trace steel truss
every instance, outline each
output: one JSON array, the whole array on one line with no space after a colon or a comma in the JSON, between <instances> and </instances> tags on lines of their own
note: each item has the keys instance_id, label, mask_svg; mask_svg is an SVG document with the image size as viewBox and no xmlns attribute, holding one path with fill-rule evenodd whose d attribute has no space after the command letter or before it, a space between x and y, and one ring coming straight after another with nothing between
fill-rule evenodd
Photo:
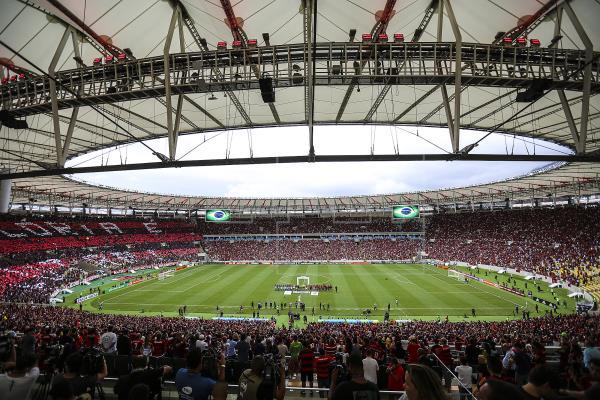
<instances>
[{"instance_id":1,"label":"steel truss","mask_svg":"<svg viewBox=\"0 0 600 400\"><path fill-rule=\"evenodd\" d=\"M457 63L456 42L443 43L313 43L314 62L318 62L314 71L314 84L324 86L358 84L427 85L454 84L458 75L462 84L513 88L528 87L534 79L548 79L548 89L584 91L587 75L591 93L597 93L600 88L600 64L597 52L570 50L552 48L504 47L483 44L463 43L460 58ZM307 50L304 44L169 54L169 74L165 77L165 60L162 56L55 72L57 108L61 109L149 98L161 98L166 95L165 78L177 94L259 89L256 70L272 77L274 87L305 86L304 77L298 77L298 65L304 62ZM51 79L44 75L4 85L0 91L0 102L2 109L11 111L14 116L23 116L52 111Z\"/></svg>"},{"instance_id":2,"label":"steel truss","mask_svg":"<svg viewBox=\"0 0 600 400\"><path fill-rule=\"evenodd\" d=\"M83 183L65 180L65 186L45 189L28 186L26 181L21 184L17 180L13 189L13 204L30 204L32 198L37 205L81 208L83 201L91 208L106 209L129 209L168 212L183 211L190 212L214 208L224 208L249 216L255 214L319 213L324 214L348 211L371 213L384 213L388 215L393 205L402 204L419 204L423 207L435 210L446 209L471 209L482 204L484 209L491 209L495 206L520 203L532 206L538 201L543 202L570 199L578 203L582 197L597 194L600 183L600 178L597 174L588 178L575 178L568 176L556 176L540 182L514 181L496 182L493 187L470 187L424 192L418 192L387 195L313 198L315 199L289 198L272 199L256 198L223 198L159 195L148 193L129 192L107 187L89 186Z\"/></svg>"}]
</instances>

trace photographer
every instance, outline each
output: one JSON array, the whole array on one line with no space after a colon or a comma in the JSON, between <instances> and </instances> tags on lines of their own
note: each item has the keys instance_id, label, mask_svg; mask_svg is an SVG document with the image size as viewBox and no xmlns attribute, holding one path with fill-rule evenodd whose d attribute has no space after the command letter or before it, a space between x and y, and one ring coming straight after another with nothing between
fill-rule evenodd
<instances>
[{"instance_id":1,"label":"photographer","mask_svg":"<svg viewBox=\"0 0 600 400\"><path fill-rule=\"evenodd\" d=\"M202 354L199 349L193 349L187 354L186 364L187 368L183 368L179 369L176 375L175 382L179 395L179 400L207 400L211 395L216 399L226 398L228 392L222 388L227 385L224 381L225 373L225 359L222 354L218 361L218 382L208 377L203 376L201 372L204 368Z\"/></svg>"},{"instance_id":2,"label":"photographer","mask_svg":"<svg viewBox=\"0 0 600 400\"><path fill-rule=\"evenodd\" d=\"M131 373L120 377L114 388L114 392L118 395L118 400L124 400L128 399L132 388L138 384L143 384L147 385L151 393L153 399L160 399L162 390L161 383L161 378L165 375L172 373L172 367L166 365L156 369L148 368L147 362L147 358L142 356L134 356L132 362L134 368Z\"/></svg>"},{"instance_id":3,"label":"photographer","mask_svg":"<svg viewBox=\"0 0 600 400\"><path fill-rule=\"evenodd\" d=\"M340 371L339 367L333 370L331 380L332 378L330 393L332 400L341 400L358 398L362 399L375 400L379 400L379 389L375 384L365 379L363 367L363 361L358 353L354 353L349 356L348 367L350 376L350 380L337 384Z\"/></svg>"},{"instance_id":4,"label":"photographer","mask_svg":"<svg viewBox=\"0 0 600 400\"><path fill-rule=\"evenodd\" d=\"M270 400L274 398L278 400L283 400L285 396L285 367L278 362L270 361L269 370L267 373L265 359L261 356L256 356L251 362L251 368L244 371L241 375L239 381L239 392L237 400Z\"/></svg>"},{"instance_id":5,"label":"photographer","mask_svg":"<svg viewBox=\"0 0 600 400\"><path fill-rule=\"evenodd\" d=\"M90 371L85 371L89 366L84 369L84 356L79 351L68 356L65 362L65 372L56 376L54 379L53 387L64 381L69 383L75 396L79 396L86 393L90 394L93 399L95 386L107 376L107 369L106 360L100 355L97 356L101 358L101 364L98 372Z\"/></svg>"}]
</instances>

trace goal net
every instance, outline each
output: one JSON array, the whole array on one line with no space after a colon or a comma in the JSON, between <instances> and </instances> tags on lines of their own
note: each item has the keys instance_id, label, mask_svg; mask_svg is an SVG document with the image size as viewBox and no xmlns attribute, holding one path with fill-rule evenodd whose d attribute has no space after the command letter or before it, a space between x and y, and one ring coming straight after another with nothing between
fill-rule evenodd
<instances>
[{"instance_id":1,"label":"goal net","mask_svg":"<svg viewBox=\"0 0 600 400\"><path fill-rule=\"evenodd\" d=\"M296 285L299 287L305 287L309 285L310 285L310 278L307 276L298 276L296 280Z\"/></svg>"},{"instance_id":2,"label":"goal net","mask_svg":"<svg viewBox=\"0 0 600 400\"><path fill-rule=\"evenodd\" d=\"M162 272L161 272L157 275L158 279L159 280L163 280L174 276L175 275L175 271L176 270L173 269Z\"/></svg>"},{"instance_id":3,"label":"goal net","mask_svg":"<svg viewBox=\"0 0 600 400\"><path fill-rule=\"evenodd\" d=\"M448 277L453 279L462 280L460 281L464 280L464 274L458 271L451 269L449 269L448 272Z\"/></svg>"}]
</instances>

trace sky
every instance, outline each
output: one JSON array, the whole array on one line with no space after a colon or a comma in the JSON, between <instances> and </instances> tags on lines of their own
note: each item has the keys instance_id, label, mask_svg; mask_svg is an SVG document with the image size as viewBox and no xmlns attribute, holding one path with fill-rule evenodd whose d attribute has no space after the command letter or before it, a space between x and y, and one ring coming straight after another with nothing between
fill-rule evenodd
<instances>
[{"instance_id":1,"label":"sky","mask_svg":"<svg viewBox=\"0 0 600 400\"><path fill-rule=\"evenodd\" d=\"M486 183L524 174L549 163L545 162L529 162L421 161L415 162L308 163L204 167L78 174L73 178L92 183L131 190L167 194L237 197L300 197L386 194L464 186ZM349 126L316 126L314 132L315 154L394 154L396 148L402 154L440 153L451 150L448 129L428 128L353 125ZM224 158L228 152L230 157L307 155L308 151L308 127L266 128L191 135L179 137L177 158L184 160ZM530 154L565 154L568 150L547 142L498 134L493 134L481 142L471 153ZM67 166L80 166L158 161L141 143L94 152L69 161ZM461 148L481 138L484 133L471 131L461 131ZM168 154L166 138L146 142L153 150Z\"/></svg>"}]
</instances>

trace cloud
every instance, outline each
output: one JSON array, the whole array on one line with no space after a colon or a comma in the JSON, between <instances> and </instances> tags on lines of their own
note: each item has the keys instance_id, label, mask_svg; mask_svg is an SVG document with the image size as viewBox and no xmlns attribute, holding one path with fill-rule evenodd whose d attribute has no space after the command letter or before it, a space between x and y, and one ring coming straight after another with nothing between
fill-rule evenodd
<instances>
[{"instance_id":1,"label":"cloud","mask_svg":"<svg viewBox=\"0 0 600 400\"><path fill-rule=\"evenodd\" d=\"M76 176L86 181L125 189L159 193L207 196L250 197L290 197L337 196L393 193L475 185L520 175L545 164L529 162L429 162L418 162L311 163L200 167L86 174ZM396 144L400 146L400 153L439 153L449 149L433 147L429 142L446 143L447 129L356 126L315 127L315 144L318 154L369 154L372 147L376 154L393 154ZM305 127L293 127L193 135L181 137L177 157L190 153L183 159L209 159L222 158L229 151L229 157L248 157L251 149L255 157L293 155L306 155L308 150L307 131ZM156 157L141 145L136 144L125 148L84 156L77 160L71 160L69 164L96 165L109 156L114 164L126 156L129 163L156 161ZM490 135L473 151L480 153L503 153L508 147L516 154L534 151L534 145L521 139L499 135ZM536 141L537 154L564 151L560 146ZM472 143L482 137L485 133L461 131L461 145ZM147 142L155 150L166 152L165 139Z\"/></svg>"}]
</instances>

